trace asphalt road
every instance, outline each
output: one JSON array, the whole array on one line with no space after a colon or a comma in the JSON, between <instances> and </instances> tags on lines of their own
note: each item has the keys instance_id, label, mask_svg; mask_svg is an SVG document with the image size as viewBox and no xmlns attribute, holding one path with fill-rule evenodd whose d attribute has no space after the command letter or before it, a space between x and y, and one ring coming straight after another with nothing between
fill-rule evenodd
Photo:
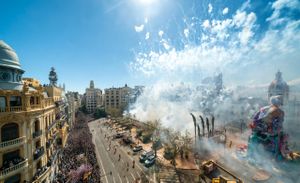
<instances>
[{"instance_id":1,"label":"asphalt road","mask_svg":"<svg viewBox=\"0 0 300 183\"><path fill-rule=\"evenodd\" d=\"M150 171L138 162L139 155L128 154L128 152L132 153L131 148L124 146L120 146L117 140L111 140L113 135L117 134L115 131L110 129L103 125L104 119L96 120L89 123L89 127L91 132L93 136L93 141L95 145L96 149L95 149L101 172L101 175L105 174L101 179L105 183L133 183L137 181L143 174L149 178L149 176L145 173ZM135 165L133 169L133 161L135 161ZM119 161L119 156L121 157ZM110 137L109 139L106 137ZM110 176L110 172L112 173Z\"/></svg>"}]
</instances>

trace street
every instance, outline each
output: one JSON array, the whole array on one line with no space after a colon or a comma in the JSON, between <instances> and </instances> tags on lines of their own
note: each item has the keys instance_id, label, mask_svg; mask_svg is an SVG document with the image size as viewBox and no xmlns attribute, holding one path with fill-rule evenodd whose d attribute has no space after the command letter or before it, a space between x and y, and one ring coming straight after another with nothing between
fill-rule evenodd
<instances>
[{"instance_id":1,"label":"street","mask_svg":"<svg viewBox=\"0 0 300 183\"><path fill-rule=\"evenodd\" d=\"M91 132L93 136L93 142L95 146L96 153L100 168L102 177L101 180L105 183L131 183L136 182L144 175L147 170L144 166L139 163L139 155L132 156L128 152L132 154L132 150L128 147L124 146L120 146L120 144L115 140L111 140L116 133L114 130L109 129L103 125L104 119L96 120L89 123L89 127Z\"/></svg>"}]
</instances>

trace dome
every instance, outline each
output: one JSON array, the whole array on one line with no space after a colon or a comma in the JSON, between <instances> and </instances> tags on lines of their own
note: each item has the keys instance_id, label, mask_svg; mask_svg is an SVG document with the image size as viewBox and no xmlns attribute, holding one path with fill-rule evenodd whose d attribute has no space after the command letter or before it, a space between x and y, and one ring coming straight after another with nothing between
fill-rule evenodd
<instances>
[{"instance_id":1,"label":"dome","mask_svg":"<svg viewBox=\"0 0 300 183\"><path fill-rule=\"evenodd\" d=\"M19 59L15 51L8 45L4 42L4 41L0 40L0 67L14 68L15 69L22 70L21 67L20 62L19 64Z\"/></svg>"},{"instance_id":2,"label":"dome","mask_svg":"<svg viewBox=\"0 0 300 183\"><path fill-rule=\"evenodd\" d=\"M282 74L279 70L276 74L275 80L272 81L269 87L269 90L274 90L281 91L283 93L287 91L288 90L288 86L286 82L282 79Z\"/></svg>"}]
</instances>

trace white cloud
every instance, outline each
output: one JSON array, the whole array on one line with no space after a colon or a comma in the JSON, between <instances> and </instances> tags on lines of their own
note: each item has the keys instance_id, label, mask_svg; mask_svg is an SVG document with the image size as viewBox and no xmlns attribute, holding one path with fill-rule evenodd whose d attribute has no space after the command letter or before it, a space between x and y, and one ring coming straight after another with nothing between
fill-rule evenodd
<instances>
[{"instance_id":1,"label":"white cloud","mask_svg":"<svg viewBox=\"0 0 300 183\"><path fill-rule=\"evenodd\" d=\"M225 15L229 12L229 8L227 7L223 9L222 14Z\"/></svg>"},{"instance_id":2,"label":"white cloud","mask_svg":"<svg viewBox=\"0 0 300 183\"><path fill-rule=\"evenodd\" d=\"M202 25L204 28L209 28L210 27L210 23L209 20L205 20Z\"/></svg>"},{"instance_id":3,"label":"white cloud","mask_svg":"<svg viewBox=\"0 0 300 183\"><path fill-rule=\"evenodd\" d=\"M150 33L148 31L145 35L145 40L148 40L150 37Z\"/></svg>"},{"instance_id":4,"label":"white cloud","mask_svg":"<svg viewBox=\"0 0 300 183\"><path fill-rule=\"evenodd\" d=\"M161 29L158 33L159 36L162 37L164 33Z\"/></svg>"},{"instance_id":5,"label":"white cloud","mask_svg":"<svg viewBox=\"0 0 300 183\"><path fill-rule=\"evenodd\" d=\"M142 24L139 26L134 26L136 32L142 32L144 29L144 25Z\"/></svg>"},{"instance_id":6,"label":"white cloud","mask_svg":"<svg viewBox=\"0 0 300 183\"><path fill-rule=\"evenodd\" d=\"M213 7L211 3L209 3L208 6L208 13L211 13L213 9Z\"/></svg>"},{"instance_id":7,"label":"white cloud","mask_svg":"<svg viewBox=\"0 0 300 183\"><path fill-rule=\"evenodd\" d=\"M184 29L184 31L183 31L186 38L189 36L189 29Z\"/></svg>"},{"instance_id":8,"label":"white cloud","mask_svg":"<svg viewBox=\"0 0 300 183\"><path fill-rule=\"evenodd\" d=\"M272 5L272 9L274 9L273 13L272 14L268 19L267 17L267 21L271 21L273 25L277 25L283 23L281 22L285 22L289 19L287 18L279 18L280 16L281 11L283 8L294 9L300 10L300 2L297 0L276 0Z\"/></svg>"},{"instance_id":9,"label":"white cloud","mask_svg":"<svg viewBox=\"0 0 300 183\"><path fill-rule=\"evenodd\" d=\"M234 24L238 27L241 27L244 23L246 21L247 15L245 11L242 11L238 10L234 16L233 19Z\"/></svg>"},{"instance_id":10,"label":"white cloud","mask_svg":"<svg viewBox=\"0 0 300 183\"><path fill-rule=\"evenodd\" d=\"M246 19L244 23L242 31L239 33L239 37L242 45L243 44L244 45L248 43L249 39L253 37L254 33L252 30L253 27L256 20L256 16L255 13L252 12L246 16Z\"/></svg>"},{"instance_id":11,"label":"white cloud","mask_svg":"<svg viewBox=\"0 0 300 183\"><path fill-rule=\"evenodd\" d=\"M211 33L212 33L216 34L217 38L221 39L219 40L224 40L224 39L229 37L228 29L232 27L233 26L232 21L232 19L226 19L222 21L218 20L212 20L211 27Z\"/></svg>"}]
</instances>

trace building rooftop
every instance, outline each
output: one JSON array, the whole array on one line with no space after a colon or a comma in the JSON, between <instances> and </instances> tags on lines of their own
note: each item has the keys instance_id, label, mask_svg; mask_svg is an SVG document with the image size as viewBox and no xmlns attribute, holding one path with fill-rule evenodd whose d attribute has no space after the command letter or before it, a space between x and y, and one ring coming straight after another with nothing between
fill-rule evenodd
<instances>
[{"instance_id":1,"label":"building rooftop","mask_svg":"<svg viewBox=\"0 0 300 183\"><path fill-rule=\"evenodd\" d=\"M19 64L19 59L15 51L7 44L4 41L0 40L0 67L5 67L12 68L20 70L22 70L21 67L20 62Z\"/></svg>"}]
</instances>

